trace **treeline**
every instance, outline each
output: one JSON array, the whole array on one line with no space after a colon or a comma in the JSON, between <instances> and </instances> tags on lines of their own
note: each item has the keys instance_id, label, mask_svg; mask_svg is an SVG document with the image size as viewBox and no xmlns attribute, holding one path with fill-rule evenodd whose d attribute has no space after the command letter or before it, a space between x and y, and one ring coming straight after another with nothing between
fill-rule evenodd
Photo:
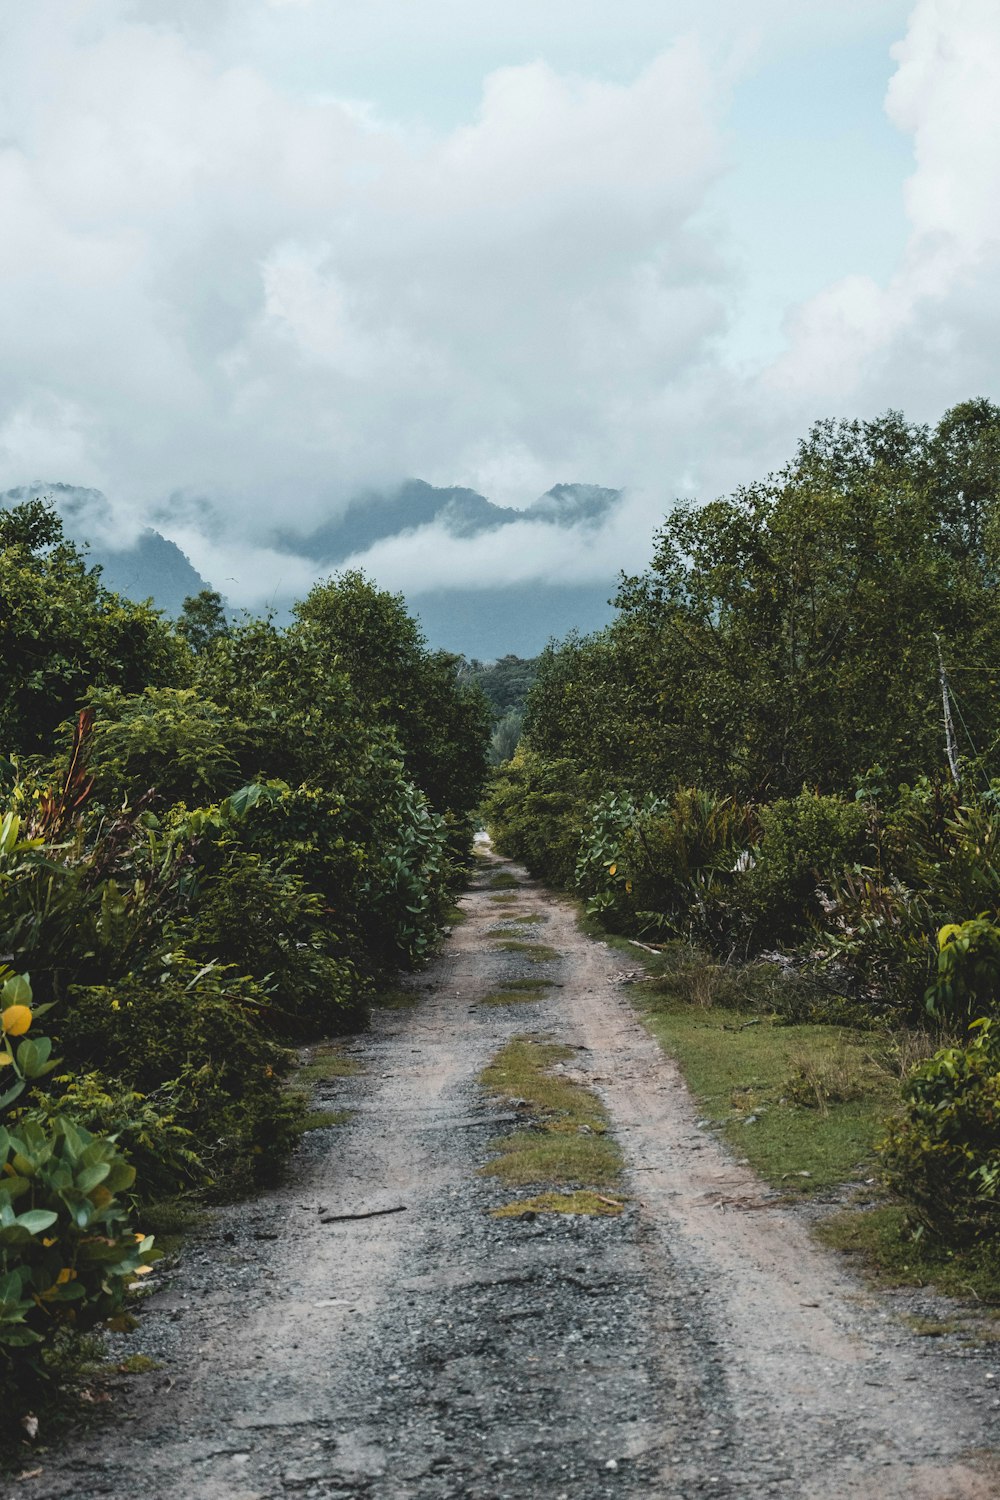
<instances>
[{"instance_id":1,"label":"treeline","mask_svg":"<svg viewBox=\"0 0 1000 1500\"><path fill-rule=\"evenodd\" d=\"M492 733L489 756L492 765L499 765L511 758L520 741L527 699L537 673L539 658L522 658L509 654L494 661L484 663L475 658L463 663L463 673L480 687L490 706L492 717Z\"/></svg>"},{"instance_id":2,"label":"treeline","mask_svg":"<svg viewBox=\"0 0 1000 1500\"><path fill-rule=\"evenodd\" d=\"M937 1028L951 1045L916 1069L903 1086L904 1109L883 1149L888 1174L935 1233L953 1238L1000 1227L1000 1022L1000 547L1000 409L981 399L957 406L932 430L890 413L877 421L819 423L780 475L702 507L680 507L665 520L648 572L622 581L614 624L596 637L569 639L544 653L528 703L522 747L495 780L488 810L497 845L548 879L579 892L609 929L655 942L692 944L717 958L748 961L778 951L813 981L810 1012L856 1023Z\"/></svg>"},{"instance_id":3,"label":"treeline","mask_svg":"<svg viewBox=\"0 0 1000 1500\"><path fill-rule=\"evenodd\" d=\"M434 948L471 842L472 820L486 774L490 711L476 685L459 681L459 659L430 651L401 601L351 572L313 588L285 629L255 618L232 626L212 593L190 601L177 625L108 591L44 503L1 511L0 848L0 1386L24 1396L66 1329L81 1330L121 1309L125 1290L158 1254L151 1240L134 1233L136 1207L181 1194L228 1195L276 1172L302 1125L303 1103L287 1085L294 1042L358 1026L378 984L400 968L420 964Z\"/></svg>"}]
</instances>

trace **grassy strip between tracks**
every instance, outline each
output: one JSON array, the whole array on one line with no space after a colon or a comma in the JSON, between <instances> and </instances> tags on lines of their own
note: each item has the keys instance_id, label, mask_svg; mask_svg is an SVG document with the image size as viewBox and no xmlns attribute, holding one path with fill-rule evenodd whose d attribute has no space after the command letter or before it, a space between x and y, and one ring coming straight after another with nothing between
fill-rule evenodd
<instances>
[{"instance_id":1,"label":"grassy strip between tracks","mask_svg":"<svg viewBox=\"0 0 1000 1500\"><path fill-rule=\"evenodd\" d=\"M762 1005L760 966L720 965L689 950L655 956L621 939L610 940L649 975L629 990L649 1029L681 1069L704 1119L766 1180L790 1196L842 1194L845 1206L819 1223L816 1234L827 1245L852 1256L866 1273L887 1285L935 1286L950 1295L975 1297L985 1305L1000 1304L1000 1258L995 1251L957 1251L935 1246L917 1233L905 1207L886 1193L880 1182L875 1147L898 1100L900 1080L910 1066L934 1049L932 1040L909 1032L889 1033L792 1018Z\"/></svg>"},{"instance_id":2,"label":"grassy strip between tracks","mask_svg":"<svg viewBox=\"0 0 1000 1500\"><path fill-rule=\"evenodd\" d=\"M498 1154L481 1170L509 1185L541 1189L536 1195L492 1210L498 1218L545 1212L613 1214L620 1213L624 1200L606 1195L620 1180L622 1161L617 1145L607 1133L608 1123L603 1105L587 1087L561 1070L578 1055L575 1050L542 1036L523 1035L506 1044L480 1076L480 1084L495 1098L512 1101L531 1110L531 1125L491 1143Z\"/></svg>"}]
</instances>

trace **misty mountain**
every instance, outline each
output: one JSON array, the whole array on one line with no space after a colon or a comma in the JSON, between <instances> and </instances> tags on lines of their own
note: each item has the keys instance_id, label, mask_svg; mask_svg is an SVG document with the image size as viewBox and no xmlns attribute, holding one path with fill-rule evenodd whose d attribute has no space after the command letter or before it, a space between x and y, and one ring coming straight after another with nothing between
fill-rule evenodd
<instances>
[{"instance_id":1,"label":"misty mountain","mask_svg":"<svg viewBox=\"0 0 1000 1500\"><path fill-rule=\"evenodd\" d=\"M419 480L408 480L391 492L367 491L351 501L343 514L304 534L285 529L276 532L272 540L277 548L314 559L320 566L336 565L388 538L416 531L431 524L442 524L455 537L473 537L521 520L538 520L562 526L599 525L620 497L621 491L582 484L558 484L525 509L498 506L474 490L460 487L436 487Z\"/></svg>"},{"instance_id":2,"label":"misty mountain","mask_svg":"<svg viewBox=\"0 0 1000 1500\"><path fill-rule=\"evenodd\" d=\"M312 561L318 579L382 540L437 524L458 538L477 536L528 518L569 530L599 526L619 500L621 491L583 484L558 484L523 510L499 506L471 488L435 486L411 479L390 492L367 491L355 498L344 512L302 535L284 528L269 539L277 550ZM560 638L574 629L586 634L603 627L613 615L608 601L615 588L613 567L605 583L563 585L536 581L508 585L439 589L408 595L408 606L417 615L431 645L488 661L510 653L526 657L536 655L552 637ZM130 545L122 547L112 509L101 491L59 483L35 483L0 493L0 507L35 498L50 499L62 518L68 537L88 550L90 561L101 567L104 584L138 602L150 598L165 614L176 618L185 598L217 583L203 578L178 546L156 530L146 527ZM279 601L277 619L283 617L292 600Z\"/></svg>"},{"instance_id":3,"label":"misty mountain","mask_svg":"<svg viewBox=\"0 0 1000 1500\"><path fill-rule=\"evenodd\" d=\"M111 508L102 491L60 483L35 483L0 493L0 508L39 498L50 501L62 519L66 535L81 548L86 548L89 562L100 567L104 586L139 603L151 598L156 607L172 618L179 615L184 599L210 586L175 543L147 527L125 548L112 546L116 526Z\"/></svg>"},{"instance_id":4,"label":"misty mountain","mask_svg":"<svg viewBox=\"0 0 1000 1500\"><path fill-rule=\"evenodd\" d=\"M152 598L156 607L175 619L180 613L184 599L212 586L200 575L180 548L155 530L148 528L141 533L132 547L122 552L92 547L89 558L102 568L102 580L105 586L138 602Z\"/></svg>"}]
</instances>

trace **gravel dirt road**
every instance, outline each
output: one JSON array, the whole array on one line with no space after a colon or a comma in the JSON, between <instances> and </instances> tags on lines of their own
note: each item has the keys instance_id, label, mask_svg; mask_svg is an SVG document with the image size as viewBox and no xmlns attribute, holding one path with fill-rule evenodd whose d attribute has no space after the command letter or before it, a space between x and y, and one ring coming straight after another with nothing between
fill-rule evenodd
<instances>
[{"instance_id":1,"label":"gravel dirt road","mask_svg":"<svg viewBox=\"0 0 1000 1500\"><path fill-rule=\"evenodd\" d=\"M1000 1405L1000 1356L913 1336L889 1299L865 1289L810 1239L802 1210L783 1205L701 1127L678 1074L643 1028L616 979L621 957L578 931L570 906L498 862L481 870L441 959L415 983L416 1006L378 1013L370 1033L348 1044L364 1072L330 1086L336 1104L356 1110L350 1124L311 1133L282 1190L214 1214L149 1301L139 1329L118 1350L153 1355L161 1368L123 1381L111 1407L69 1445L25 1459L34 1476L9 1481L10 1494L30 1500L278 1500L289 1495L341 1500L595 1500L599 1497L793 1497L797 1500L991 1500L1000 1495L995 1453ZM602 1097L626 1160L629 1206L619 1218L550 1215L496 1220L488 1211L515 1195L480 1172L496 1137L515 1127L510 1108L484 1098L476 1077L507 1039L530 1030L577 1048L570 1071ZM542 918L529 931L559 954L544 964L498 949L487 933L504 914L488 883L499 867L519 877L517 912ZM544 1001L498 1006L477 1003L507 978L528 975L553 981Z\"/></svg>"}]
</instances>

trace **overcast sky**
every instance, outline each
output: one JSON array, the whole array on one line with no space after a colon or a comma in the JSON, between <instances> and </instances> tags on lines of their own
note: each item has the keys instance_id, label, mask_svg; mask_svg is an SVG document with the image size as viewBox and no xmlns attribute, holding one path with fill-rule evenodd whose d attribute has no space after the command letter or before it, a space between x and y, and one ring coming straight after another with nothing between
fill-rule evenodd
<instances>
[{"instance_id":1,"label":"overcast sky","mask_svg":"<svg viewBox=\"0 0 1000 1500\"><path fill-rule=\"evenodd\" d=\"M816 417L900 408L924 421L969 395L1000 397L1000 15L994 0L357 0L0 0L0 489L44 479L97 487L109 495L121 537L147 517L179 540L203 572L244 604L273 595L276 563L266 544L274 524L306 529L338 510L357 488L413 477L474 487L501 503L523 507L557 481L628 487L629 500L606 534L567 540L538 525L509 528L501 546L433 537L381 546L367 560L381 583L413 592L440 584L533 577L594 578L643 563L657 520L679 494L709 498L780 463ZM281 565L288 587L308 583L308 570Z\"/></svg>"}]
</instances>

